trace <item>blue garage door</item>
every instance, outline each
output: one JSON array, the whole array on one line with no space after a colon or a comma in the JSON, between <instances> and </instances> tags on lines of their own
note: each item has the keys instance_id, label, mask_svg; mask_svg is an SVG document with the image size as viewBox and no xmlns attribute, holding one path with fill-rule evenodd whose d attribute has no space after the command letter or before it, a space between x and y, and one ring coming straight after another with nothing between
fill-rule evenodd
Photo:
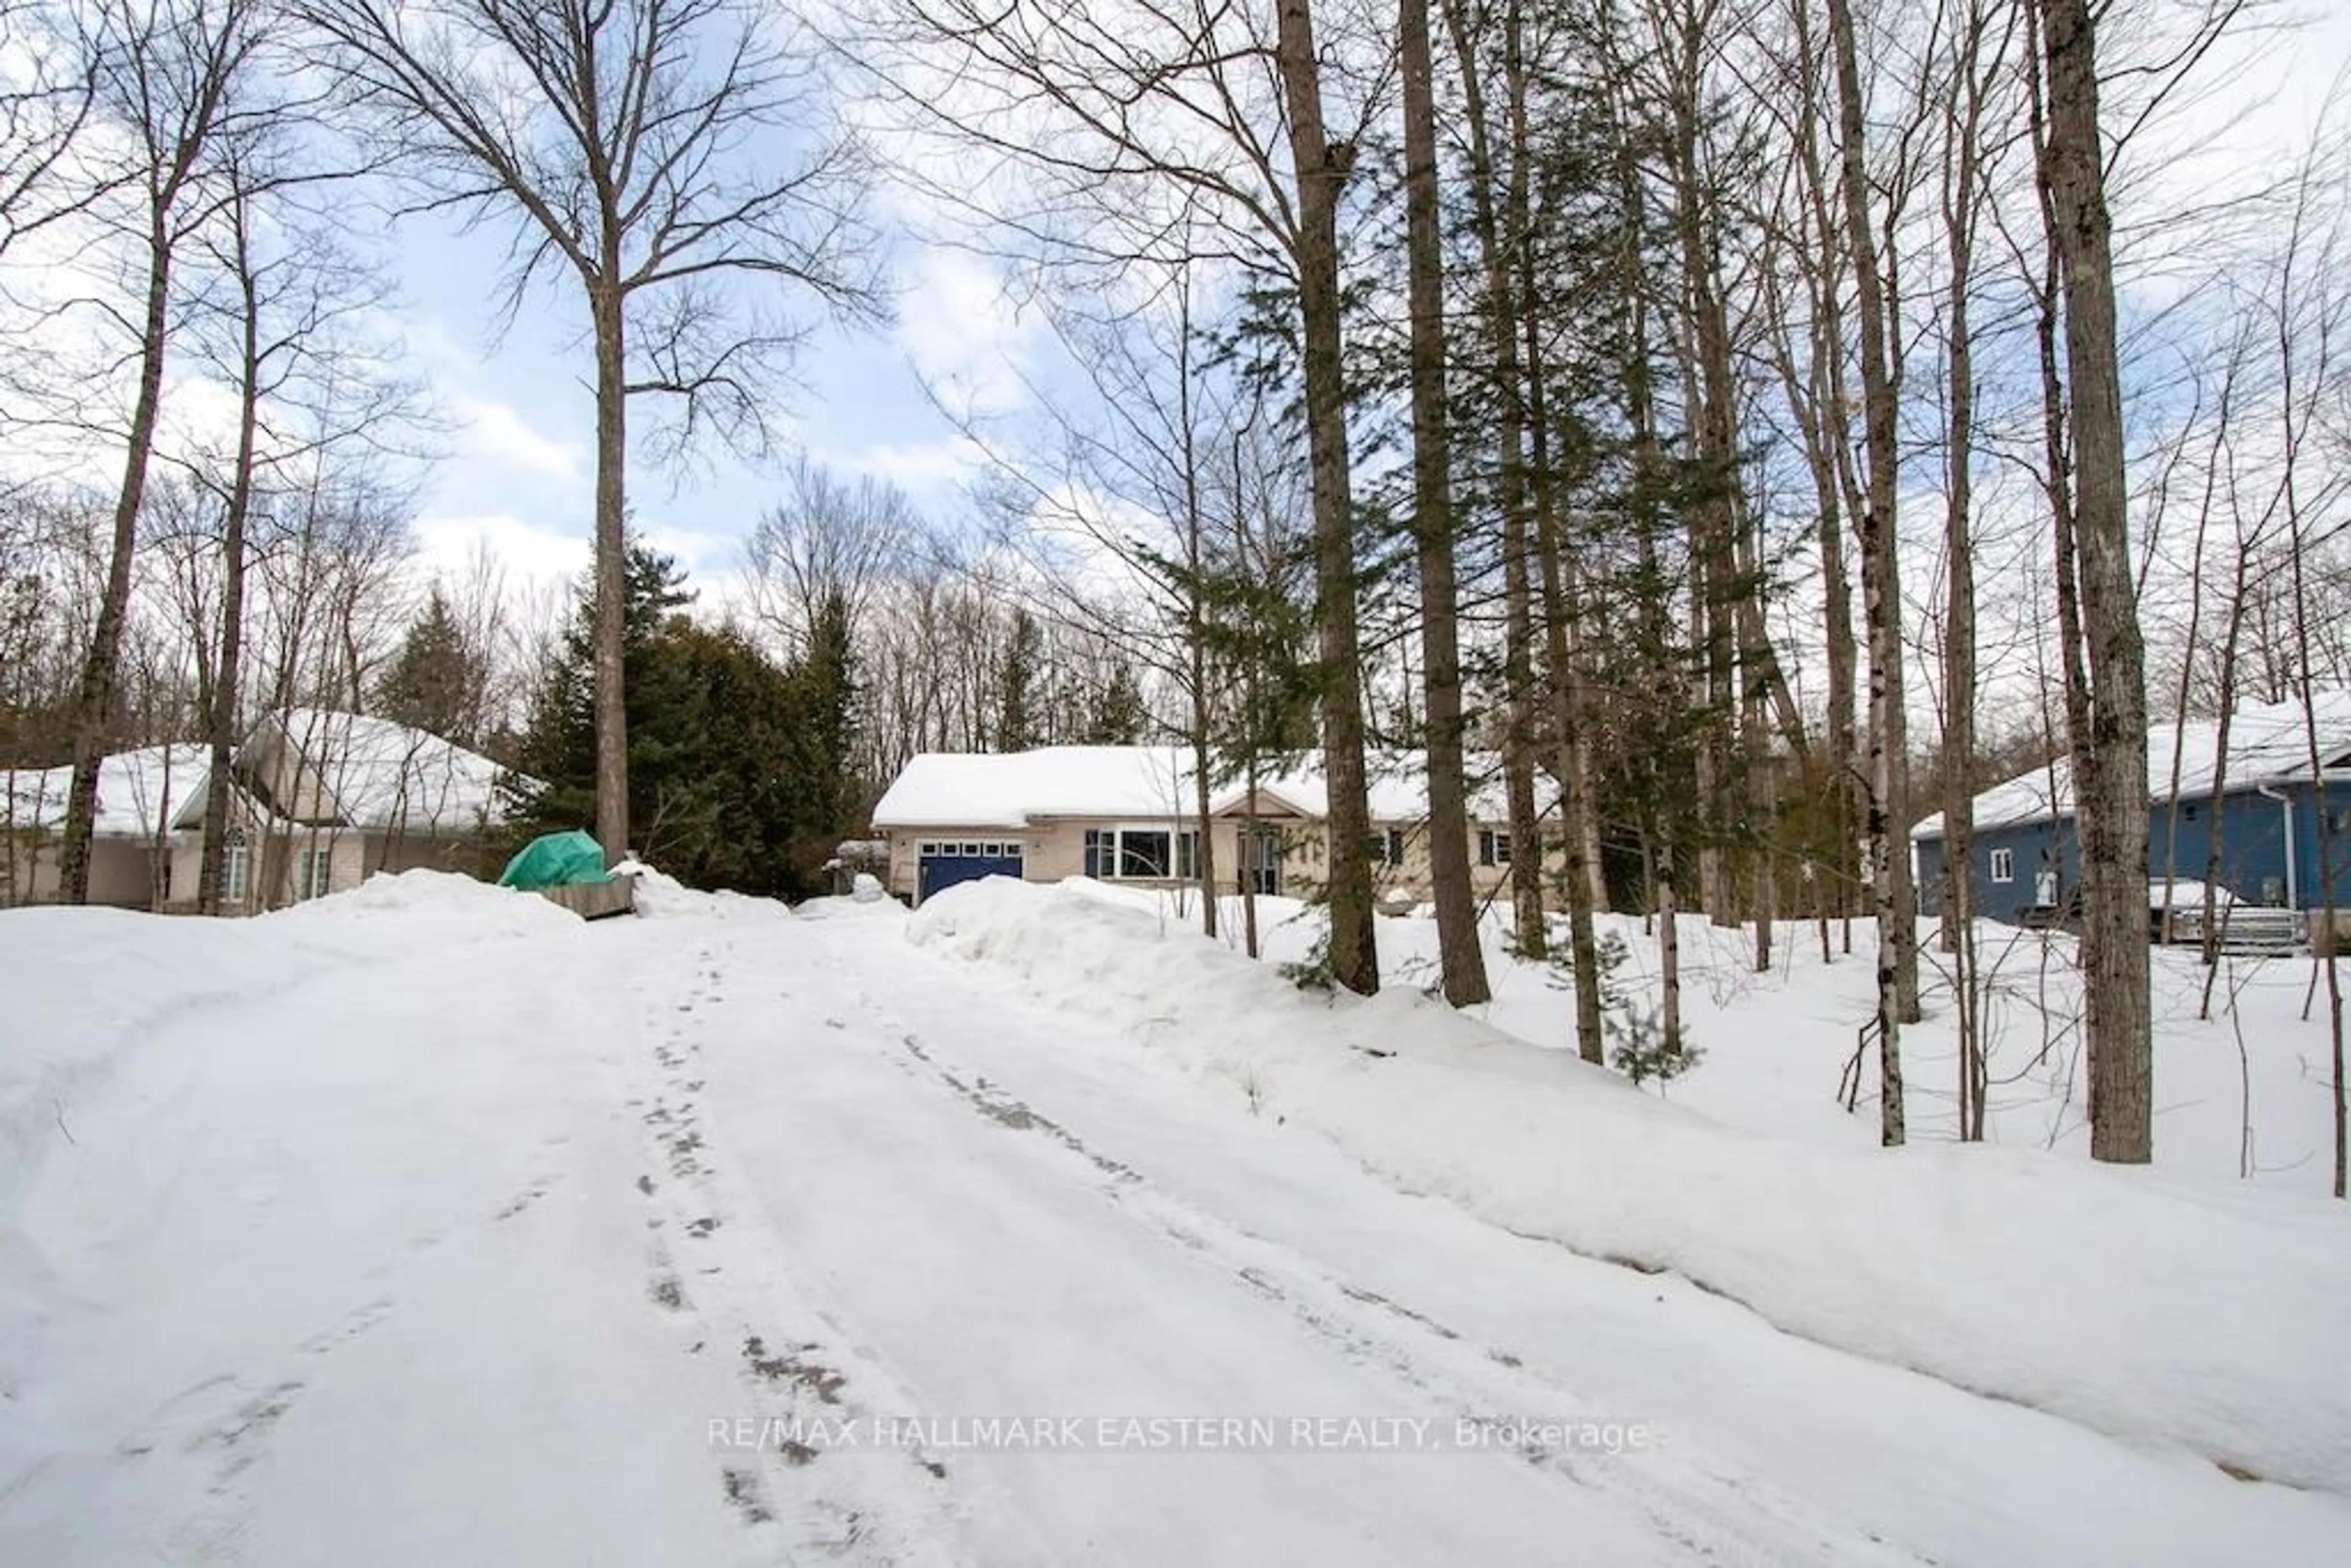
<instances>
[{"instance_id":1,"label":"blue garage door","mask_svg":"<svg viewBox=\"0 0 2351 1568\"><path fill-rule=\"evenodd\" d=\"M999 841L926 841L919 843L918 901L956 884L996 874L1018 879L1023 876L1023 850L1020 842Z\"/></svg>"}]
</instances>

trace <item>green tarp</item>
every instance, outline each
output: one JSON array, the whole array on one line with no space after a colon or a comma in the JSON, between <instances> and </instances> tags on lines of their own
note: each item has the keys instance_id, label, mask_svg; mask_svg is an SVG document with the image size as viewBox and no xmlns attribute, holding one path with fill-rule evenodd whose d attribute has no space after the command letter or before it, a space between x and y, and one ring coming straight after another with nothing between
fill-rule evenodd
<instances>
[{"instance_id":1,"label":"green tarp","mask_svg":"<svg viewBox=\"0 0 2351 1568\"><path fill-rule=\"evenodd\" d=\"M590 833L576 830L542 835L527 845L510 860L498 880L500 884L526 890L536 890L569 884L601 883L610 880L601 845Z\"/></svg>"}]
</instances>

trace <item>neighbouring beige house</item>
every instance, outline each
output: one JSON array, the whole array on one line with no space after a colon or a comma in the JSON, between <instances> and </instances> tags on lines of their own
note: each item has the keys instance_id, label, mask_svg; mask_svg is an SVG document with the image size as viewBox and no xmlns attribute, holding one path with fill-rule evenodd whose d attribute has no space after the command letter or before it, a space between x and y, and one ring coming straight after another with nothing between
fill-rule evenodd
<instances>
[{"instance_id":1,"label":"neighbouring beige house","mask_svg":"<svg viewBox=\"0 0 2351 1568\"><path fill-rule=\"evenodd\" d=\"M475 870L478 840L501 820L492 760L427 732L387 720L326 709L295 708L262 718L233 754L223 903L231 913L249 913L354 887L372 873L419 868ZM210 768L208 747L179 744L111 754L101 763L89 902L134 908L176 911L193 907L201 873ZM0 904L48 902L57 896L58 841L72 770L0 772Z\"/></svg>"},{"instance_id":2,"label":"neighbouring beige house","mask_svg":"<svg viewBox=\"0 0 2351 1568\"><path fill-rule=\"evenodd\" d=\"M1211 790L1204 820L1188 748L1170 747L1062 747L1012 753L924 753L909 761L872 811L873 836L887 844L887 883L893 894L915 903L946 886L992 874L1048 883L1080 874L1137 886L1196 885L1204 831L1218 894L1305 896L1328 879L1327 791L1318 768L1290 768ZM1382 902L1393 907L1430 897L1425 756L1418 752L1376 754L1369 759L1372 836L1357 852L1370 858ZM1498 758L1472 757L1468 854L1479 895L1506 897L1514 860ZM1546 852L1546 882L1554 881L1564 856L1554 846ZM1555 790L1543 805L1555 812Z\"/></svg>"}]
</instances>

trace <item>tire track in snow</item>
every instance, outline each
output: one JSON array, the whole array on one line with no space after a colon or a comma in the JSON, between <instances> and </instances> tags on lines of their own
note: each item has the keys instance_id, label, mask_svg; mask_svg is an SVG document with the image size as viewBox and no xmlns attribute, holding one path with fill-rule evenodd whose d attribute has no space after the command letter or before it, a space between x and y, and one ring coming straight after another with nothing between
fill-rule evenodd
<instances>
[{"instance_id":1,"label":"tire track in snow","mask_svg":"<svg viewBox=\"0 0 2351 1568\"><path fill-rule=\"evenodd\" d=\"M1282 1244L1157 1190L1133 1166L1096 1149L1065 1125L1034 1110L1003 1086L952 1062L895 1009L862 988L851 967L829 954L824 966L854 990L858 1012L900 1047L900 1064L916 1080L927 1079L974 1113L1011 1133L1034 1134L1041 1157L1061 1161L1096 1185L1112 1206L1176 1243L1223 1263L1234 1283L1284 1311L1308 1333L1346 1359L1391 1378L1453 1419L1589 1407L1574 1390L1528 1368L1524 1358L1503 1347L1477 1345L1433 1316L1339 1277ZM1667 1481L1608 1454L1520 1443L1499 1452L1571 1484L1623 1499L1664 1540L1703 1563L1796 1568L1828 1561L1911 1566L1930 1561L1840 1520L1760 1479L1696 1458L1669 1461L1677 1473ZM1651 1448L1639 1462L1652 1468L1659 1454Z\"/></svg>"},{"instance_id":2,"label":"tire track in snow","mask_svg":"<svg viewBox=\"0 0 2351 1568\"><path fill-rule=\"evenodd\" d=\"M845 1464L795 1437L819 1420L872 1419L893 1380L869 1354L841 1345L838 1326L821 1309L802 1300L758 1225L728 1223L747 1212L726 1168L725 1151L706 1136L700 1034L726 998L724 938L715 936L694 952L691 971L675 975L676 992L656 984L644 1005L651 1047L632 1068L650 1159L635 1184L647 1207L647 1301L690 1339L685 1354L729 1356L747 1409L766 1426L750 1449L715 1450L716 1491L755 1539L773 1539L782 1560L925 1565L972 1561L955 1542L962 1532L946 1465L918 1448Z\"/></svg>"}]
</instances>

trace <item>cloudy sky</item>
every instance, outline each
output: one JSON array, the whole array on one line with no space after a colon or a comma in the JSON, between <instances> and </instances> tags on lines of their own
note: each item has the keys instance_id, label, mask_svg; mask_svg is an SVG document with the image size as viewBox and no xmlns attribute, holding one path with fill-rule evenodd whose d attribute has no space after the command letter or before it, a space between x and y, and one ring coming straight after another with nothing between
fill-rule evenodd
<instances>
[{"instance_id":1,"label":"cloudy sky","mask_svg":"<svg viewBox=\"0 0 2351 1568\"><path fill-rule=\"evenodd\" d=\"M486 543L518 579L569 577L587 561L593 474L588 350L574 324L581 309L577 294L559 282L538 290L503 331L497 287L506 232L495 226L470 235L410 219L400 231L396 277L406 346L450 424L446 459L431 467L416 499L417 533L429 565L454 570ZM1041 338L1002 292L991 264L963 250L919 246L904 237L909 196L893 190L882 195L894 289L893 321L879 330L820 329L801 361L799 382L772 421L786 451L800 451L846 475L870 474L900 484L935 520L952 523L962 511L974 455L926 395L926 383L1002 411L1018 402L1014 369L1038 353ZM2158 150L2158 187L2187 193L2279 159L2315 121L2318 105L2351 60L2351 4L2329 0L2308 13L2315 25L2286 42L2246 43L2210 66L2211 92L2181 110L2177 137ZM704 580L720 579L738 562L741 538L780 490L776 473L747 468L714 448L690 467L665 466L641 451L632 460L632 500L639 526Z\"/></svg>"},{"instance_id":2,"label":"cloudy sky","mask_svg":"<svg viewBox=\"0 0 2351 1568\"><path fill-rule=\"evenodd\" d=\"M501 234L420 227L413 220L402 229L399 265L403 338L449 425L446 459L432 466L418 499L417 535L429 562L455 570L483 541L518 576L569 575L586 565L593 493L591 361L574 321L583 310L576 291L559 283L539 289L507 328L495 285L505 252ZM871 474L900 485L935 520L953 521L971 471L967 447L925 389L998 400L1025 332L987 264L956 250L920 248L893 241L894 320L881 329L825 327L815 335L773 420L780 450L767 470L735 461L715 443L690 465L664 465L641 450L632 455L631 499L639 525L701 577L716 577L735 565L743 536L780 491L776 468L795 450L845 475ZM632 421L650 424L653 410L634 409Z\"/></svg>"}]
</instances>

